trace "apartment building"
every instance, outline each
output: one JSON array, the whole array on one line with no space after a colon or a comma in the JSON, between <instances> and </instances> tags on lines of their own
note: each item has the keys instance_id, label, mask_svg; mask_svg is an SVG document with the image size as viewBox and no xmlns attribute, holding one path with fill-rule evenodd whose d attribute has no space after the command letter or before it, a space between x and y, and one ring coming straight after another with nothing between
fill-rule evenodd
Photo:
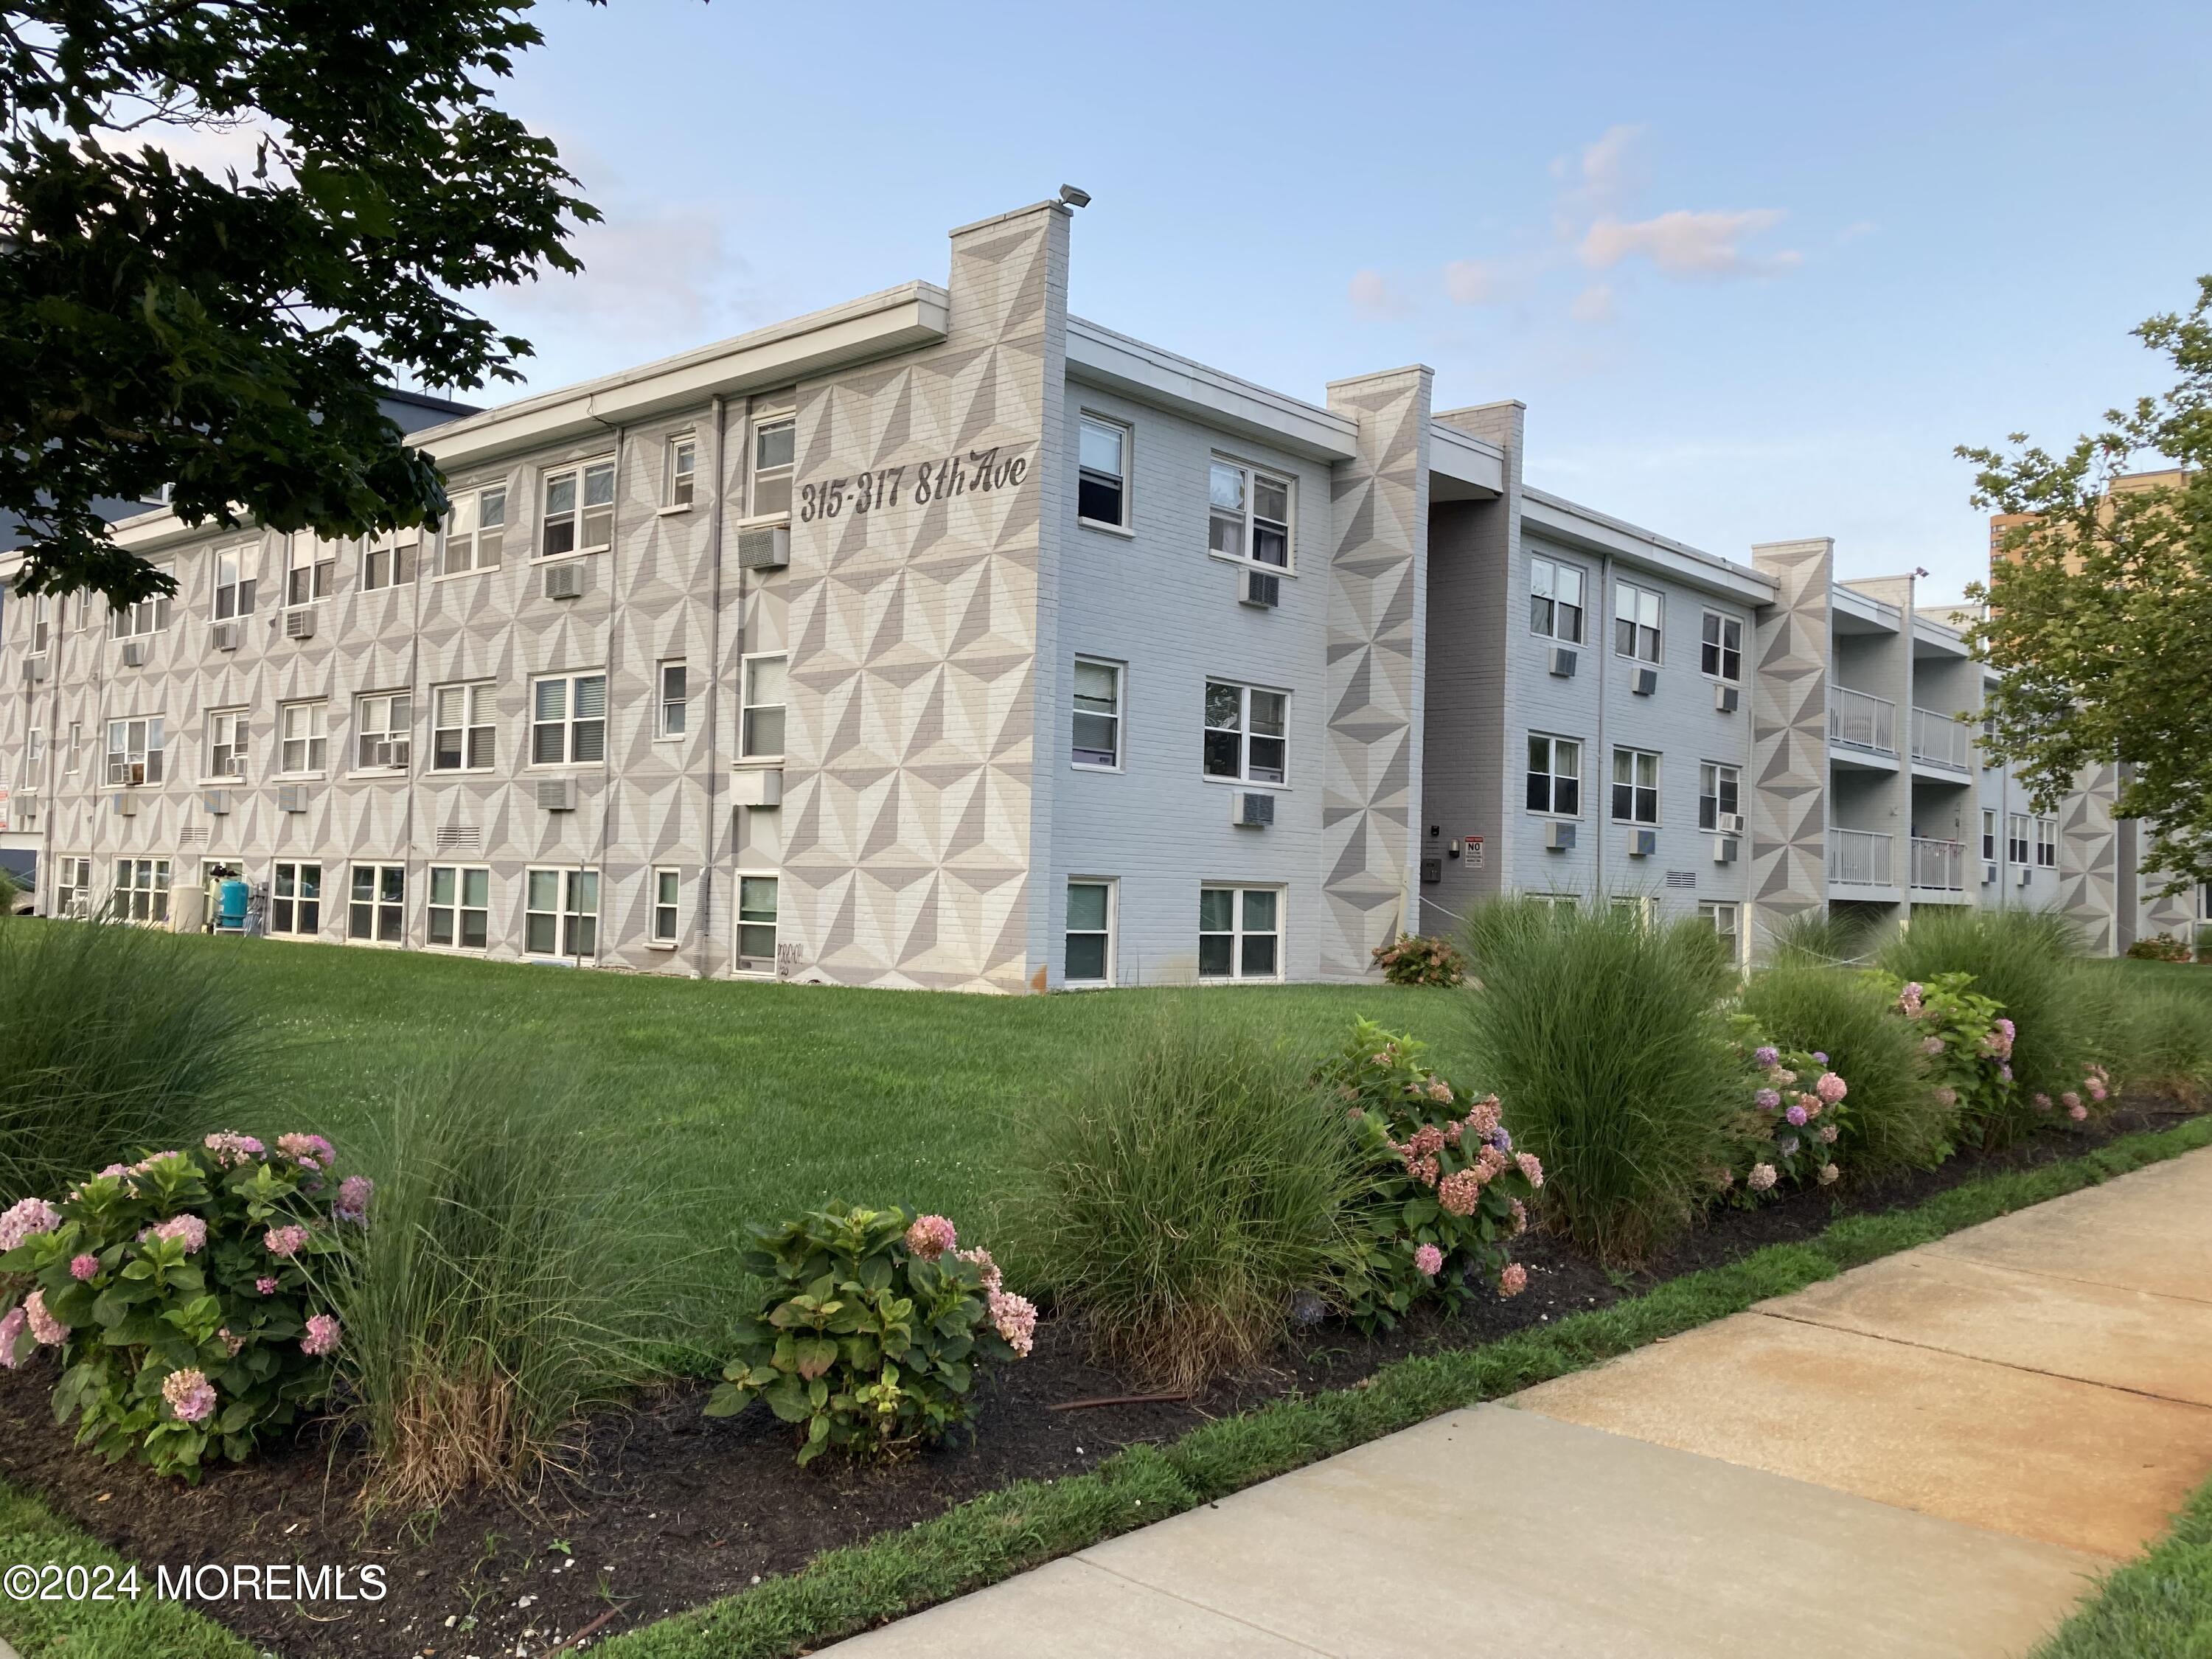
<instances>
[{"instance_id":1,"label":"apartment building","mask_svg":"<svg viewBox=\"0 0 2212 1659\"><path fill-rule=\"evenodd\" d=\"M0 618L0 777L12 806L0 841L40 849L40 907L200 926L211 876L246 884L249 933L685 975L1010 992L1094 985L1359 978L1395 932L1447 928L1481 895L1523 890L1702 917L1747 951L1762 926L1828 903L2059 902L2117 943L2127 841L2094 803L1990 863L1972 846L1990 801L2008 833L2017 788L1958 750L1976 673L1950 628L1913 610L1910 584L1837 584L1827 542L1784 543L1725 560L1528 486L1520 404L1436 410L1425 368L1347 377L1306 403L1066 314L1072 210L1049 201L952 231L948 283L915 282L678 357L421 429L454 502L441 531L352 543L185 527L161 511L125 522L118 539L173 572L178 595L128 609L21 599Z\"/></svg>"}]
</instances>

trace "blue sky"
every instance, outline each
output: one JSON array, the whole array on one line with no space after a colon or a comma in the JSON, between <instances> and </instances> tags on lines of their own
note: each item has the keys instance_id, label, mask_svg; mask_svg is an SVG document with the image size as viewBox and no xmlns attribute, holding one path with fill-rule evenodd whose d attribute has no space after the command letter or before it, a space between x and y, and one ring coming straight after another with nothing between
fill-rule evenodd
<instances>
[{"instance_id":1,"label":"blue sky","mask_svg":"<svg viewBox=\"0 0 2212 1659\"><path fill-rule=\"evenodd\" d=\"M1753 541L1832 534L1844 575L1929 568L1931 593L1954 593L1984 568L1987 534L1952 446L2022 429L2057 442L2165 379L2127 331L2150 313L2185 307L2212 259L2212 203L2202 161L2212 9L2033 5L1447 6L787 7L628 0L595 9L557 0L505 101L558 143L609 221L579 240L590 273L488 299L493 315L535 340L537 389L611 370L916 276L945 279L946 228L1079 184L1097 198L1075 221L1071 306L1078 313L1316 402L1328 380L1419 360L1436 368L1439 406L1516 396L1528 404L1530 481L1711 550L1741 557Z\"/></svg>"}]
</instances>

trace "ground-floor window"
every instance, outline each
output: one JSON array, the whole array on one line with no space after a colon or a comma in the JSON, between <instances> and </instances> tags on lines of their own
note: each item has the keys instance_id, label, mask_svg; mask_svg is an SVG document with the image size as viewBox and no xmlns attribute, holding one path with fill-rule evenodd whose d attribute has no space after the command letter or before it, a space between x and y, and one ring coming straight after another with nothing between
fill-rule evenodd
<instances>
[{"instance_id":1,"label":"ground-floor window","mask_svg":"<svg viewBox=\"0 0 2212 1659\"><path fill-rule=\"evenodd\" d=\"M1070 985L1105 985L1112 982L1112 926L1115 886L1109 880L1072 879L1067 885L1063 981Z\"/></svg>"},{"instance_id":2,"label":"ground-floor window","mask_svg":"<svg viewBox=\"0 0 2212 1659\"><path fill-rule=\"evenodd\" d=\"M2058 826L2056 819L2045 817L2036 819L2036 864L2040 868L2054 869L2057 866Z\"/></svg>"},{"instance_id":3,"label":"ground-floor window","mask_svg":"<svg viewBox=\"0 0 2212 1659\"><path fill-rule=\"evenodd\" d=\"M596 957L596 931L599 907L599 877L596 871L532 869L526 873L526 951L531 954L580 957Z\"/></svg>"},{"instance_id":4,"label":"ground-floor window","mask_svg":"<svg viewBox=\"0 0 2212 1659\"><path fill-rule=\"evenodd\" d=\"M92 860L88 856L63 856L58 860L53 914L58 917L85 919L89 915L92 884Z\"/></svg>"},{"instance_id":5,"label":"ground-floor window","mask_svg":"<svg viewBox=\"0 0 2212 1659\"><path fill-rule=\"evenodd\" d=\"M404 942L404 921L405 872L404 866L357 864L351 866L348 923L349 939L395 944Z\"/></svg>"},{"instance_id":6,"label":"ground-floor window","mask_svg":"<svg viewBox=\"0 0 2212 1659\"><path fill-rule=\"evenodd\" d=\"M116 860L113 909L116 919L144 923L164 923L168 920L171 860L165 859L123 859Z\"/></svg>"},{"instance_id":7,"label":"ground-floor window","mask_svg":"<svg viewBox=\"0 0 2212 1659\"><path fill-rule=\"evenodd\" d=\"M1730 962L1740 962L1739 905L1730 902L1701 902L1698 906L1698 917L1711 925Z\"/></svg>"},{"instance_id":8,"label":"ground-floor window","mask_svg":"<svg viewBox=\"0 0 2212 1659\"><path fill-rule=\"evenodd\" d=\"M2008 814L2008 860L2014 866L2028 864L2030 859L2029 832L2029 819L2025 814Z\"/></svg>"},{"instance_id":9,"label":"ground-floor window","mask_svg":"<svg viewBox=\"0 0 2212 1659\"><path fill-rule=\"evenodd\" d=\"M772 974L776 967L779 881L775 876L738 876L737 945L737 970L742 973Z\"/></svg>"},{"instance_id":10,"label":"ground-floor window","mask_svg":"<svg viewBox=\"0 0 2212 1659\"><path fill-rule=\"evenodd\" d=\"M661 868L653 871L653 895L651 923L651 940L656 944L672 945L678 941L679 924L680 872L674 868Z\"/></svg>"},{"instance_id":11,"label":"ground-floor window","mask_svg":"<svg viewBox=\"0 0 2212 1659\"><path fill-rule=\"evenodd\" d=\"M428 943L434 946L474 950L486 950L489 940L489 867L432 866L428 871L428 899L426 911Z\"/></svg>"},{"instance_id":12,"label":"ground-floor window","mask_svg":"<svg viewBox=\"0 0 2212 1659\"><path fill-rule=\"evenodd\" d=\"M1645 927L1655 926L1657 916L1657 899L1656 895L1616 895L1611 900L1612 909L1617 915L1625 916Z\"/></svg>"},{"instance_id":13,"label":"ground-floor window","mask_svg":"<svg viewBox=\"0 0 2212 1659\"><path fill-rule=\"evenodd\" d=\"M1277 979L1282 975L1281 933L1282 891L1275 888L1204 887L1200 893L1199 975L1201 979Z\"/></svg>"},{"instance_id":14,"label":"ground-floor window","mask_svg":"<svg viewBox=\"0 0 2212 1659\"><path fill-rule=\"evenodd\" d=\"M270 899L269 933L289 936L311 936L319 933L322 868L319 863L278 862L275 865Z\"/></svg>"}]
</instances>

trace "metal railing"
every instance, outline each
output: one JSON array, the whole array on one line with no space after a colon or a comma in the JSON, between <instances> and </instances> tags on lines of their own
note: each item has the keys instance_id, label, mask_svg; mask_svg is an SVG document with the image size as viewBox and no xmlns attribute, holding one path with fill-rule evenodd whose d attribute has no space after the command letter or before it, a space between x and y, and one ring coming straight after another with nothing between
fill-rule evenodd
<instances>
[{"instance_id":1,"label":"metal railing","mask_svg":"<svg viewBox=\"0 0 2212 1659\"><path fill-rule=\"evenodd\" d=\"M1890 887L1895 885L1893 867L1894 836L1887 833L1832 828L1827 831L1827 876L1832 884L1858 886Z\"/></svg>"},{"instance_id":2,"label":"metal railing","mask_svg":"<svg viewBox=\"0 0 2212 1659\"><path fill-rule=\"evenodd\" d=\"M1965 890L1965 845L1960 842L1915 837L1911 842L1911 885L1916 889L1952 891Z\"/></svg>"},{"instance_id":3,"label":"metal railing","mask_svg":"<svg viewBox=\"0 0 2212 1659\"><path fill-rule=\"evenodd\" d=\"M1962 721L1929 710L1916 708L1911 710L1911 758L1917 762L1963 772L1972 771L1973 747L1969 729Z\"/></svg>"},{"instance_id":4,"label":"metal railing","mask_svg":"<svg viewBox=\"0 0 2212 1659\"><path fill-rule=\"evenodd\" d=\"M1831 689L1829 730L1831 740L1844 745L1887 755L1895 754L1895 705L1889 701L1842 687Z\"/></svg>"}]
</instances>

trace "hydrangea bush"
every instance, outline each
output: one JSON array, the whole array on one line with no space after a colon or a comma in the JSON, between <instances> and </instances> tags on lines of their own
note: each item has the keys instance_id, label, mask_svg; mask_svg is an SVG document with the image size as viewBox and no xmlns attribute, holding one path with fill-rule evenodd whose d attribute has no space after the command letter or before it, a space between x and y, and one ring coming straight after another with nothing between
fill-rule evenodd
<instances>
[{"instance_id":1,"label":"hydrangea bush","mask_svg":"<svg viewBox=\"0 0 2212 1659\"><path fill-rule=\"evenodd\" d=\"M1535 1156L1515 1149L1495 1095L1471 1101L1429 1066L1425 1045L1361 1018L1345 1048L1321 1069L1317 1080L1340 1099L1371 1175L1369 1197L1354 1215L1335 1293L1346 1314L1367 1331L1389 1328L1425 1297L1436 1297L1455 1309L1480 1279L1508 1297L1526 1288L1527 1269L1511 1260L1508 1243L1528 1225L1528 1205L1544 1177Z\"/></svg>"},{"instance_id":2,"label":"hydrangea bush","mask_svg":"<svg viewBox=\"0 0 2212 1659\"><path fill-rule=\"evenodd\" d=\"M1742 1150L1738 1168L1716 1171L1716 1183L1740 1204L1752 1204L1784 1184L1829 1186L1839 1177L1841 1169L1833 1153L1849 1110L1844 1103L1849 1091L1845 1079L1829 1066L1827 1054L1817 1051L1786 1050L1766 1040L1745 1019L1739 1019L1739 1042L1750 1068L1748 1106L1740 1119Z\"/></svg>"},{"instance_id":3,"label":"hydrangea bush","mask_svg":"<svg viewBox=\"0 0 2212 1659\"><path fill-rule=\"evenodd\" d=\"M1448 940L1437 937L1400 934L1393 942L1376 947L1370 954L1389 984L1457 987L1467 977L1468 962L1463 953Z\"/></svg>"},{"instance_id":4,"label":"hydrangea bush","mask_svg":"<svg viewBox=\"0 0 2212 1659\"><path fill-rule=\"evenodd\" d=\"M1978 1139L2019 1109L2011 1060L2017 1029L1998 1002L1972 989L1973 976L1960 971L1935 975L1923 981L1901 981L1875 971L1873 976L1894 1000L1899 1012L1918 1031L1924 1064L1940 1102L1958 1110L1963 1132Z\"/></svg>"},{"instance_id":5,"label":"hydrangea bush","mask_svg":"<svg viewBox=\"0 0 2212 1659\"><path fill-rule=\"evenodd\" d=\"M252 1136L221 1132L196 1146L107 1166L54 1204L32 1197L0 1215L0 1300L15 1300L0 1317L0 1364L19 1368L40 1349L52 1349L62 1370L52 1401L58 1421L78 1420L77 1440L115 1461L135 1451L158 1472L195 1480L208 1459L244 1460L259 1437L318 1405L328 1392L343 1333L318 1288L317 1261L346 1249L349 1229L366 1224L372 1184L362 1176L335 1181L331 1144L318 1134L285 1134L272 1150Z\"/></svg>"},{"instance_id":6,"label":"hydrangea bush","mask_svg":"<svg viewBox=\"0 0 2212 1659\"><path fill-rule=\"evenodd\" d=\"M732 1415L757 1397L799 1432L801 1465L829 1449L879 1461L893 1461L956 1432L969 1419L979 1368L1024 1358L1032 1347L1036 1310L1024 1297L1008 1292L987 1249L960 1249L954 1224L941 1216L836 1206L755 1231L741 1265L768 1283L761 1310L739 1322L734 1358L705 1408L708 1415Z\"/></svg>"}]
</instances>

